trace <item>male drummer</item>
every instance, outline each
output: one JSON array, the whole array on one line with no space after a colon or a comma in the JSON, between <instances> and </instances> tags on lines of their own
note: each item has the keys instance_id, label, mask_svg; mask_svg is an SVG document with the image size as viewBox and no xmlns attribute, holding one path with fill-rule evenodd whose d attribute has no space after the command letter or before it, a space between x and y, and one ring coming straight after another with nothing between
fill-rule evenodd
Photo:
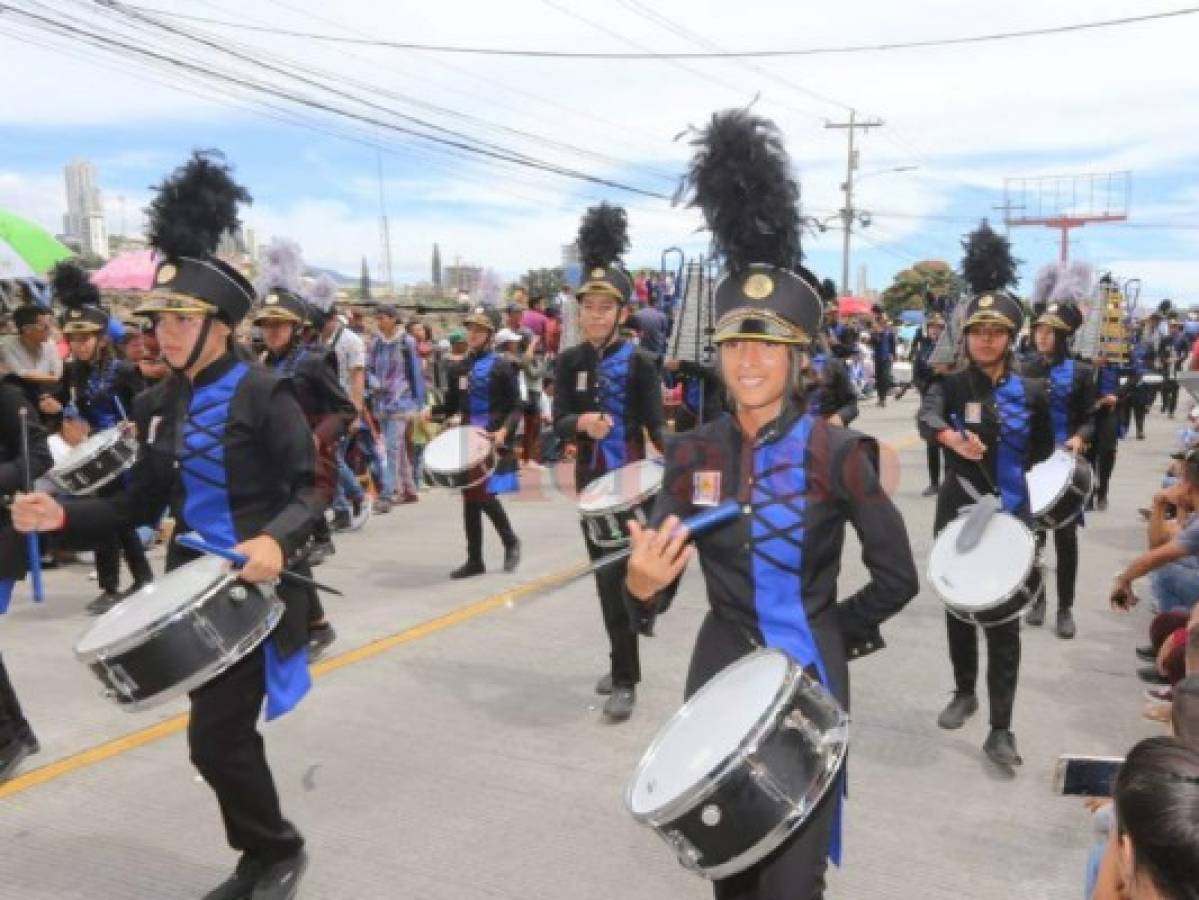
<instances>
[{"instance_id":1,"label":"male drummer","mask_svg":"<svg viewBox=\"0 0 1199 900\"><path fill-rule=\"evenodd\" d=\"M1023 366L1023 375L1044 379L1049 392L1049 409L1055 444L1076 455L1084 452L1094 433L1095 377L1091 366L1070 356L1068 348L1069 339L1085 320L1077 306L1071 303L1050 303L1033 324L1033 338L1036 352ZM1078 566L1078 547L1077 530L1081 521L1077 519L1053 531L1056 560L1057 614L1055 632L1060 639L1072 639L1077 632L1072 613ZM1044 620L1046 601L1043 590L1029 609L1026 619L1028 625L1040 626ZM1045 539L1044 531L1038 534L1038 546L1043 547Z\"/></svg>"},{"instance_id":2,"label":"male drummer","mask_svg":"<svg viewBox=\"0 0 1199 900\"><path fill-rule=\"evenodd\" d=\"M233 182L219 153L199 153L165 181L150 209L151 241L160 255L153 288L139 312L154 316L162 353L173 374L138 398L134 418L141 447L127 492L121 496L57 501L42 493L19 495L13 506L13 523L20 531L62 531L88 539L125 526L153 522L168 504L181 532L196 531L209 543L234 548L249 559L238 574L247 582L273 583L287 559L306 543L319 507L314 488L314 439L290 386L265 368L240 361L230 350L231 334L254 300L254 288L238 271L212 255L219 236L238 227L237 204L250 196ZM276 590L286 609L272 636L220 675L192 692L188 739L191 759L217 796L229 844L242 855L234 873L204 900L291 900L308 863L302 836L283 815L256 722L265 697L268 720L289 710L301 699L309 686L306 651L311 593L285 580ZM183 564L192 554L173 542L168 551L168 568Z\"/></svg>"},{"instance_id":3,"label":"male drummer","mask_svg":"<svg viewBox=\"0 0 1199 900\"><path fill-rule=\"evenodd\" d=\"M1010 351L1023 323L1023 307L1017 298L997 290L972 297L966 309L965 328L968 365L963 370L935 378L923 397L917 420L922 439L936 441L946 448L946 476L939 489L934 528L936 534L982 494L999 495L1003 510L1030 523L1025 472L1053 452L1053 439L1045 383L1017 374ZM1019 619L985 629L988 652L987 678L991 729L982 749L995 763L1007 767L1022 764L1010 726L1020 661ZM976 627L946 612L950 656L956 685L953 697L937 721L945 729L959 729L978 708L975 692L978 664Z\"/></svg>"},{"instance_id":4,"label":"male drummer","mask_svg":"<svg viewBox=\"0 0 1199 900\"><path fill-rule=\"evenodd\" d=\"M522 415L516 365L495 351L492 345L496 324L481 307L466 317L468 355L452 369L444 402L422 412L426 422L436 415L460 419L463 424L483 429L496 448L497 464L492 475L479 484L463 490L463 517L467 548L467 561L449 574L453 580L485 574L482 517L486 514L500 538L504 549L503 572L513 573L519 565L521 545L498 495L519 491L517 461L513 447L516 429Z\"/></svg>"},{"instance_id":5,"label":"male drummer","mask_svg":"<svg viewBox=\"0 0 1199 900\"><path fill-rule=\"evenodd\" d=\"M587 279L577 292L581 343L563 352L558 359L552 416L557 437L576 441L575 488L579 493L600 476L645 458L646 434L661 453L664 412L661 386L653 357L619 336L620 326L626 321L634 283L616 256L628 246L625 210L605 204L590 208L580 224L578 243ZM635 686L640 680L638 634L631 622L622 589L627 565L621 563L597 571L594 576L610 647L610 670L596 683L595 692L608 695L602 710L606 718L617 723L629 718L635 705ZM594 560L608 552L594 544L585 526L582 531L589 556ZM635 492L637 487L617 479L617 489Z\"/></svg>"}]
</instances>

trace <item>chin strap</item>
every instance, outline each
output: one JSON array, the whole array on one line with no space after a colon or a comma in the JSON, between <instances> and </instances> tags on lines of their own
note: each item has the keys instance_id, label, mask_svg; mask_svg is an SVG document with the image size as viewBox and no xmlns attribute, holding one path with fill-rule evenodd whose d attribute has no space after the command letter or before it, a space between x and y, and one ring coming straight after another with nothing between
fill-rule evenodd
<instances>
[{"instance_id":1,"label":"chin strap","mask_svg":"<svg viewBox=\"0 0 1199 900\"><path fill-rule=\"evenodd\" d=\"M169 361L164 360L172 371L183 374L195 364L204 348L211 330L213 318L206 315L199 334L185 362L179 367L171 365Z\"/></svg>"}]
</instances>

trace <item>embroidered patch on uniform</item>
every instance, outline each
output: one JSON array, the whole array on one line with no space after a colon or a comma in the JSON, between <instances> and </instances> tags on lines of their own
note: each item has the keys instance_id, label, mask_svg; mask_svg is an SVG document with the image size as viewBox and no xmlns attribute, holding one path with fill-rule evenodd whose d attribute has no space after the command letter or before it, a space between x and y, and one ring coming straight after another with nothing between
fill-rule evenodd
<instances>
[{"instance_id":1,"label":"embroidered patch on uniform","mask_svg":"<svg viewBox=\"0 0 1199 900\"><path fill-rule=\"evenodd\" d=\"M982 404L978 402L968 402L965 404L964 419L967 424L972 424L977 425L982 423Z\"/></svg>"},{"instance_id":2,"label":"embroidered patch on uniform","mask_svg":"<svg viewBox=\"0 0 1199 900\"><path fill-rule=\"evenodd\" d=\"M698 471L693 474L693 491L692 504L699 506L715 506L719 504L721 497L721 471Z\"/></svg>"},{"instance_id":3,"label":"embroidered patch on uniform","mask_svg":"<svg viewBox=\"0 0 1199 900\"><path fill-rule=\"evenodd\" d=\"M582 392L588 390L588 373L585 371L581 371L577 373L576 380L576 386L575 390L578 392Z\"/></svg>"},{"instance_id":4,"label":"embroidered patch on uniform","mask_svg":"<svg viewBox=\"0 0 1199 900\"><path fill-rule=\"evenodd\" d=\"M459 377L458 384L458 388L460 392L465 392L469 390L469 377L465 375Z\"/></svg>"},{"instance_id":5,"label":"embroidered patch on uniform","mask_svg":"<svg viewBox=\"0 0 1199 900\"><path fill-rule=\"evenodd\" d=\"M148 426L147 443L152 444L155 440L159 426L162 420L162 416L156 415L150 419Z\"/></svg>"}]
</instances>

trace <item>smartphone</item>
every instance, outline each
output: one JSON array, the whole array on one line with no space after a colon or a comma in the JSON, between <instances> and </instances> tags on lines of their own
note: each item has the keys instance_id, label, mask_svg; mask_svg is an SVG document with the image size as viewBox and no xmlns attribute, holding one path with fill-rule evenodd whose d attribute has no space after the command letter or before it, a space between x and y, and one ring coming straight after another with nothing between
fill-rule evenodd
<instances>
[{"instance_id":1,"label":"smartphone","mask_svg":"<svg viewBox=\"0 0 1199 900\"><path fill-rule=\"evenodd\" d=\"M1116 775L1124 760L1120 758L1070 755L1060 755L1057 763L1054 782L1055 793L1074 796L1111 797Z\"/></svg>"}]
</instances>

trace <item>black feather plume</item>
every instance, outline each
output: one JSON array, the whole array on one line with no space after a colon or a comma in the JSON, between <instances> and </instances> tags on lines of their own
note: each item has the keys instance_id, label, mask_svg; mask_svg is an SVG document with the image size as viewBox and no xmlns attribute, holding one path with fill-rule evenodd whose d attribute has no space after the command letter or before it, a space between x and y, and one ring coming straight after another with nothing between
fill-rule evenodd
<instances>
[{"instance_id":1,"label":"black feather plume","mask_svg":"<svg viewBox=\"0 0 1199 900\"><path fill-rule=\"evenodd\" d=\"M622 208L603 203L588 209L581 221L577 238L581 262L585 270L608 266L620 260L629 247L626 211Z\"/></svg>"},{"instance_id":2,"label":"black feather plume","mask_svg":"<svg viewBox=\"0 0 1199 900\"><path fill-rule=\"evenodd\" d=\"M51 282L54 298L66 308L76 308L86 305L100 306L100 293L97 287L91 283L87 274L80 266L73 262L63 261L56 265L51 274Z\"/></svg>"},{"instance_id":3,"label":"black feather plume","mask_svg":"<svg viewBox=\"0 0 1199 900\"><path fill-rule=\"evenodd\" d=\"M791 165L781 133L773 122L740 109L715 113L708 125L691 144L697 149L689 168L690 205L701 210L712 234L714 251L730 271L738 271L754 263L764 263L791 270L802 261L800 208L800 189L791 172Z\"/></svg>"},{"instance_id":4,"label":"black feather plume","mask_svg":"<svg viewBox=\"0 0 1199 900\"><path fill-rule=\"evenodd\" d=\"M213 253L224 233L235 231L239 226L238 203L252 203L252 198L246 189L234 182L223 154L215 150L194 151L191 159L165 179L157 189L158 193L148 209L150 243L166 257L187 256L202 256Z\"/></svg>"}]
</instances>

